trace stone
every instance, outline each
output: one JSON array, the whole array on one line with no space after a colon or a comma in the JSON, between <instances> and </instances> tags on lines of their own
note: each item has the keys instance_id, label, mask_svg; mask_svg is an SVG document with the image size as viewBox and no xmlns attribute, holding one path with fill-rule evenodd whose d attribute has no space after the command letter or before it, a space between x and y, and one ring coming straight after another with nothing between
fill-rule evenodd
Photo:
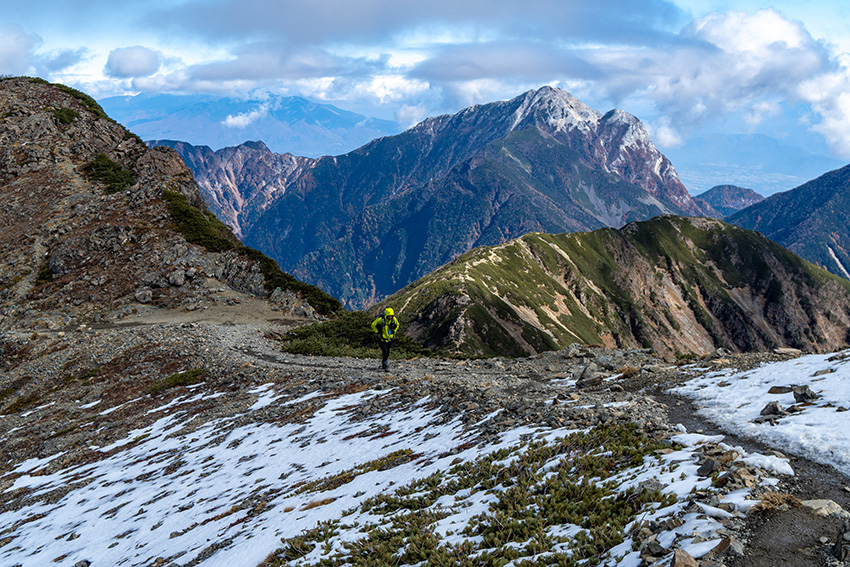
<instances>
[{"instance_id":1,"label":"stone","mask_svg":"<svg viewBox=\"0 0 850 567\"><path fill-rule=\"evenodd\" d=\"M697 470L697 474L702 477L706 477L711 475L715 471L719 468L719 462L713 459L708 458L704 461Z\"/></svg>"},{"instance_id":2,"label":"stone","mask_svg":"<svg viewBox=\"0 0 850 567\"><path fill-rule=\"evenodd\" d=\"M676 549L673 555L673 558L670 567L699 567L699 563L688 553L682 549Z\"/></svg>"},{"instance_id":3,"label":"stone","mask_svg":"<svg viewBox=\"0 0 850 567\"><path fill-rule=\"evenodd\" d=\"M726 357L730 354L727 351L721 347L719 347L706 356L706 360L710 360L709 361Z\"/></svg>"},{"instance_id":4,"label":"stone","mask_svg":"<svg viewBox=\"0 0 850 567\"><path fill-rule=\"evenodd\" d=\"M773 353L781 355L798 356L802 355L802 351L799 349L788 347L780 347L775 349L774 349Z\"/></svg>"},{"instance_id":5,"label":"stone","mask_svg":"<svg viewBox=\"0 0 850 567\"><path fill-rule=\"evenodd\" d=\"M640 553L640 557L661 557L665 555L668 551L659 543L654 539L645 543Z\"/></svg>"},{"instance_id":6,"label":"stone","mask_svg":"<svg viewBox=\"0 0 850 567\"><path fill-rule=\"evenodd\" d=\"M777 395L790 393L794 390L790 387L784 386L772 386L768 391L769 394Z\"/></svg>"},{"instance_id":7,"label":"stone","mask_svg":"<svg viewBox=\"0 0 850 567\"><path fill-rule=\"evenodd\" d=\"M802 502L802 505L810 510L816 516L850 519L850 514L834 501L826 499L818 499L814 500L807 500Z\"/></svg>"},{"instance_id":8,"label":"stone","mask_svg":"<svg viewBox=\"0 0 850 567\"><path fill-rule=\"evenodd\" d=\"M850 536L850 522L845 521L843 527L839 530L832 549L833 556L841 562L847 561L850 557Z\"/></svg>"},{"instance_id":9,"label":"stone","mask_svg":"<svg viewBox=\"0 0 850 567\"><path fill-rule=\"evenodd\" d=\"M169 283L173 286L178 287L185 285L186 276L186 272L181 269L177 269L169 273L167 278Z\"/></svg>"},{"instance_id":10,"label":"stone","mask_svg":"<svg viewBox=\"0 0 850 567\"><path fill-rule=\"evenodd\" d=\"M151 302L153 298L153 293L151 289L147 287L144 287L137 289L134 295L136 301L143 304L146 304Z\"/></svg>"},{"instance_id":11,"label":"stone","mask_svg":"<svg viewBox=\"0 0 850 567\"><path fill-rule=\"evenodd\" d=\"M820 396L813 391L812 391L810 387L806 385L794 388L793 392L796 403L802 403L817 400Z\"/></svg>"},{"instance_id":12,"label":"stone","mask_svg":"<svg viewBox=\"0 0 850 567\"><path fill-rule=\"evenodd\" d=\"M827 375L835 372L836 370L833 368L828 368L817 371L813 375L813 377L817 377Z\"/></svg>"},{"instance_id":13,"label":"stone","mask_svg":"<svg viewBox=\"0 0 850 567\"><path fill-rule=\"evenodd\" d=\"M761 411L760 414L762 416L774 416L783 414L782 408L778 401L769 402Z\"/></svg>"}]
</instances>

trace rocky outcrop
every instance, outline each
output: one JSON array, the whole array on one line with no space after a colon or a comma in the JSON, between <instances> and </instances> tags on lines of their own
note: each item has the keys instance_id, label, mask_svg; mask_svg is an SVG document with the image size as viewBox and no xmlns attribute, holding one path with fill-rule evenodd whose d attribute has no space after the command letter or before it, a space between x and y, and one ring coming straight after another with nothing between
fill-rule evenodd
<instances>
[{"instance_id":1,"label":"rocky outcrop","mask_svg":"<svg viewBox=\"0 0 850 567\"><path fill-rule=\"evenodd\" d=\"M268 295L267 276L256 259L242 253L234 236L230 235L233 250L204 248L197 233L184 234L172 208L163 198L165 193L185 197L186 211L196 211L196 220L207 218L199 189L190 172L174 150L163 147L150 149L122 126L108 118L93 99L73 89L26 78L7 78L0 80L0 168L0 304L4 325L16 320L34 320L24 313L40 313L41 319L58 325L70 318L93 321L114 319L135 303L179 307L207 294L208 288L226 286L245 294ZM192 231L205 229L196 222Z\"/></svg>"}]
</instances>

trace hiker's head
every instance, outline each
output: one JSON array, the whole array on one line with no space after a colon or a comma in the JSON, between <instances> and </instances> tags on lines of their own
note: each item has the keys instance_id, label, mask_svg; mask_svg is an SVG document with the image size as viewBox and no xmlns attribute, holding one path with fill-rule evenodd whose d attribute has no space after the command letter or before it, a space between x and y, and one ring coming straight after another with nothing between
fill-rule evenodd
<instances>
[{"instance_id":1,"label":"hiker's head","mask_svg":"<svg viewBox=\"0 0 850 567\"><path fill-rule=\"evenodd\" d=\"M385 317L389 317L394 315L394 311L393 309L388 307L388 308L385 309L384 314Z\"/></svg>"}]
</instances>

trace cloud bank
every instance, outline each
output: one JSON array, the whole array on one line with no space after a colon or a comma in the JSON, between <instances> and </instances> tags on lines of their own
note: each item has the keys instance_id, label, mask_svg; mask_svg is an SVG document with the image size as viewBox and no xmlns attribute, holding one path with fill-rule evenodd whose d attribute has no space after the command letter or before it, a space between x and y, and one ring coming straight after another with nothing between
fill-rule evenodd
<instances>
[{"instance_id":1,"label":"cloud bank","mask_svg":"<svg viewBox=\"0 0 850 567\"><path fill-rule=\"evenodd\" d=\"M146 33L144 42L132 39L132 32L123 40L136 46L111 46L102 71L118 86L138 91L236 94L266 90L309 97L370 114L395 117L405 124L419 117L455 111L467 105L511 97L546 84L562 87L603 111L621 107L650 122L660 145L676 145L705 124L724 121L751 132L773 121L799 120L789 109L805 108L804 127L821 135L839 155L850 157L850 91L850 56L813 37L803 24L774 9L718 12L693 17L668 0L522 0L491 1L335 0L186 0L179 3L153 0L122 14L121 24ZM86 57L86 51L40 52L41 38L18 26L0 27L0 73L49 72L74 64ZM118 15L104 4L101 13ZM245 119L233 116L234 127Z\"/></svg>"},{"instance_id":2,"label":"cloud bank","mask_svg":"<svg viewBox=\"0 0 850 567\"><path fill-rule=\"evenodd\" d=\"M117 78L126 78L150 76L159 70L161 62L161 58L160 54L152 50L142 46L129 47L114 49L109 54L105 70L107 75Z\"/></svg>"}]
</instances>

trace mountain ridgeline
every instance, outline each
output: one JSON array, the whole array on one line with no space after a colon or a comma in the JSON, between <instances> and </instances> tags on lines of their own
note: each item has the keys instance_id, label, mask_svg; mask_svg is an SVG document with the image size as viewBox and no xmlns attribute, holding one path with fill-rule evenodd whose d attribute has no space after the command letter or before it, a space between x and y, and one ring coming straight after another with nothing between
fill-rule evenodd
<instances>
[{"instance_id":1,"label":"mountain ridgeline","mask_svg":"<svg viewBox=\"0 0 850 567\"><path fill-rule=\"evenodd\" d=\"M245 243L270 255L287 271L341 299L348 306L362 309L477 246L498 244L532 231L555 233L614 227L664 214L700 215L714 213L690 197L670 163L654 146L640 120L618 109L602 114L559 89L545 87L506 101L471 107L456 114L431 118L396 136L380 138L348 154L314 160L270 157L267 147L240 147L237 160L262 162L266 172L278 167L273 185L243 174L226 186L214 180L227 175L202 172L194 164L214 162L192 155L192 146L175 146L201 181L211 207L230 208L226 217ZM229 157L218 151L220 171Z\"/></svg>"},{"instance_id":2,"label":"mountain ridgeline","mask_svg":"<svg viewBox=\"0 0 850 567\"><path fill-rule=\"evenodd\" d=\"M713 219L664 216L647 221L631 223L619 230L609 228L573 234L530 234L498 246L477 248L388 298L379 306L393 306L404 321L409 334L429 346L478 355L516 356L563 348L571 343L599 344L609 347L648 347L665 354L708 353L719 346L733 352L758 351L785 346L811 351L830 351L850 342L850 281L835 276L803 260L763 236Z\"/></svg>"},{"instance_id":3,"label":"mountain ridgeline","mask_svg":"<svg viewBox=\"0 0 850 567\"><path fill-rule=\"evenodd\" d=\"M846 278L850 277L850 208L850 165L830 172L792 190L774 195L727 218L729 222L748 229L757 231L810 261Z\"/></svg>"}]
</instances>

